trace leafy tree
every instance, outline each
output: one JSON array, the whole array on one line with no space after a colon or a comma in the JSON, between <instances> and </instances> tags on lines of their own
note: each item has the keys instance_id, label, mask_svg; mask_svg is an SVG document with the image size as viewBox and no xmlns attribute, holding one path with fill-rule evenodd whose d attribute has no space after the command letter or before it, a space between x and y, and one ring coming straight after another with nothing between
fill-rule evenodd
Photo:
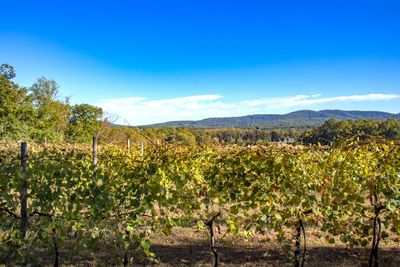
<instances>
[{"instance_id":1,"label":"leafy tree","mask_svg":"<svg viewBox=\"0 0 400 267\"><path fill-rule=\"evenodd\" d=\"M180 143L187 145L193 145L196 143L196 139L194 135L191 132L191 131L185 128L183 128L177 133L176 137L176 141L177 141Z\"/></svg>"},{"instance_id":2,"label":"leafy tree","mask_svg":"<svg viewBox=\"0 0 400 267\"><path fill-rule=\"evenodd\" d=\"M12 67L4 63L0 68L0 139L25 139L29 137L29 134L32 128L32 116L33 112L31 98L27 94L27 90L21 87L10 80L11 78L15 77L15 73Z\"/></svg>"},{"instance_id":3,"label":"leafy tree","mask_svg":"<svg viewBox=\"0 0 400 267\"><path fill-rule=\"evenodd\" d=\"M271 134L271 141L274 142L279 142L280 140L280 136L276 131L272 131Z\"/></svg>"},{"instance_id":4,"label":"leafy tree","mask_svg":"<svg viewBox=\"0 0 400 267\"><path fill-rule=\"evenodd\" d=\"M100 128L101 124L101 119L103 115L103 112L101 108L97 107L87 104L79 104L81 105L76 105L72 107L71 113L71 117L69 123L68 135L70 139L80 142L90 142L91 138L97 133Z\"/></svg>"},{"instance_id":5,"label":"leafy tree","mask_svg":"<svg viewBox=\"0 0 400 267\"><path fill-rule=\"evenodd\" d=\"M13 66L12 66L8 64L2 64L0 67L0 76L4 76L6 79L10 80L14 78L15 78L16 74L14 69Z\"/></svg>"},{"instance_id":6,"label":"leafy tree","mask_svg":"<svg viewBox=\"0 0 400 267\"><path fill-rule=\"evenodd\" d=\"M364 119L362 120L343 120L341 121L332 119L327 121L320 126L316 127L311 131L304 132L301 138L304 144L315 144L320 143L325 145L338 144L354 136L358 137L365 140L372 136L376 136L393 140L398 140L400 137L400 121L396 119L389 119L384 121Z\"/></svg>"},{"instance_id":7,"label":"leafy tree","mask_svg":"<svg viewBox=\"0 0 400 267\"><path fill-rule=\"evenodd\" d=\"M380 127L380 131L383 136L389 139L400 139L400 121L395 119L389 119L381 123Z\"/></svg>"},{"instance_id":8,"label":"leafy tree","mask_svg":"<svg viewBox=\"0 0 400 267\"><path fill-rule=\"evenodd\" d=\"M35 110L36 130L34 134L34 138L39 140L60 141L64 139L64 133L67 129L70 115L70 106L67 99L60 99L58 96L58 90L59 88L57 84L54 80L49 80L43 77L41 77L30 89L31 95Z\"/></svg>"}]
</instances>

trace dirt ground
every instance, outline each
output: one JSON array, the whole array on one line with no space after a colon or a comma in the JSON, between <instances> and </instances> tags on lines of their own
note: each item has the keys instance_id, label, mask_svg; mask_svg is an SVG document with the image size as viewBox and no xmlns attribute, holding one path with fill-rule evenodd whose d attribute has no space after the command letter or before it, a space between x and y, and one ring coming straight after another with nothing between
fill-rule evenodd
<instances>
[{"instance_id":1,"label":"dirt ground","mask_svg":"<svg viewBox=\"0 0 400 267\"><path fill-rule=\"evenodd\" d=\"M213 266L213 256L207 239L205 234L192 229L184 228L176 229L169 237L155 238L152 250L159 256L160 263L153 266ZM241 239L229 238L217 241L218 252L220 259L220 266L291 266L294 264L287 261L286 255L277 242L271 241L267 242L263 242L261 237L256 237L250 238L247 243ZM328 246L324 240L311 236L308 241L309 251L306 259L305 266L368 266L369 248L347 248L343 245L332 245ZM382 249L380 250L381 266L400 266L400 244L391 243L387 244L382 243Z\"/></svg>"},{"instance_id":2,"label":"dirt ground","mask_svg":"<svg viewBox=\"0 0 400 267\"><path fill-rule=\"evenodd\" d=\"M193 228L175 228L170 236L155 235L151 236L152 243L151 249L157 256L159 263L155 263L150 261L137 258L132 251L133 261L132 266L156 266L160 267L181 266L213 266L213 255L210 249L209 242L205 233ZM242 239L231 237L222 238L217 234L217 246L221 266L293 266L293 263L287 262L287 256L276 241L263 242L262 238L258 236L252 237L246 242ZM306 259L305 266L368 266L369 248L347 248L342 244L329 245L322 239L318 238L310 232L308 240L308 254ZM123 252L117 253L105 245L101 245L89 253L83 250L74 253L67 247L71 245L65 245L61 251L61 260L62 266L122 266ZM382 243L380 251L380 266L400 266L400 244L396 242ZM50 247L42 251L36 257L37 262L30 266L53 266L53 255ZM5 262L7 266L14 266L13 262Z\"/></svg>"}]
</instances>

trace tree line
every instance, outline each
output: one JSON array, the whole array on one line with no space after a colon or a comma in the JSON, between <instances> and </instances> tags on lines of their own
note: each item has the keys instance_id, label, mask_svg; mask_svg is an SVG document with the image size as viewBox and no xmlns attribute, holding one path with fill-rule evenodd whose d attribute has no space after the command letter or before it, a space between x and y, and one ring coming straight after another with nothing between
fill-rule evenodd
<instances>
[{"instance_id":1,"label":"tree line","mask_svg":"<svg viewBox=\"0 0 400 267\"><path fill-rule=\"evenodd\" d=\"M124 143L128 139L135 140L141 142L164 143L174 143L188 145L264 145L273 142L282 142L289 137L294 144L302 144L306 145L313 144L332 145L339 144L348 139L355 137L363 139L371 137L380 138L390 140L400 140L400 120L396 119L378 120L367 119L355 120L339 120L331 119L310 129L292 128L294 129L275 129L237 128L197 128L163 127L146 127L142 128L136 127L114 127L108 131L103 131L103 140L107 143Z\"/></svg>"},{"instance_id":2,"label":"tree line","mask_svg":"<svg viewBox=\"0 0 400 267\"><path fill-rule=\"evenodd\" d=\"M315 144L319 143L324 145L328 145L340 143L352 137L357 136L360 138L377 137L392 140L400 140L400 120L396 119L378 120L367 119L355 120L339 120L331 119L318 126L314 127L313 129L304 131L300 138L299 142L306 144Z\"/></svg>"},{"instance_id":3,"label":"tree line","mask_svg":"<svg viewBox=\"0 0 400 267\"><path fill-rule=\"evenodd\" d=\"M37 142L50 142L54 143L67 142L86 143L91 141L94 134L100 138L100 142L125 144L129 138L132 142L175 143L189 145L197 144L202 145L214 144L221 145L248 145L265 144L269 142L280 142L287 138L292 138L296 143L305 144L319 144L327 145L338 143L353 136L375 136L393 140L400 140L400 121L396 119L380 120L329 120L324 123L313 128L280 128L274 129L254 127L242 128L191 128L169 127L131 127L115 125L105 118L101 108L87 104L70 105L70 99L60 96L59 87L56 81L40 77L31 87L23 87L13 81L16 75L14 68L7 64L0 65L0 140L33 140Z\"/></svg>"},{"instance_id":4,"label":"tree line","mask_svg":"<svg viewBox=\"0 0 400 267\"><path fill-rule=\"evenodd\" d=\"M91 139L93 135L99 131L102 122L103 112L101 108L86 104L71 105L69 99L59 95L59 87L56 81L40 77L31 87L23 87L13 81L16 75L14 68L7 64L2 64L0 68L0 139L5 140L19 140L23 139L28 140L56 142L68 141L81 142L87 142Z\"/></svg>"}]
</instances>

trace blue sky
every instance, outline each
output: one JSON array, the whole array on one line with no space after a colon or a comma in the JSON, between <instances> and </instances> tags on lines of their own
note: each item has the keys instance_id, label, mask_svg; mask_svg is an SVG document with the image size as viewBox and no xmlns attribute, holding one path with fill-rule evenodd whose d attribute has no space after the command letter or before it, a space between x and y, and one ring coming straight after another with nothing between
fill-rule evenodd
<instances>
[{"instance_id":1,"label":"blue sky","mask_svg":"<svg viewBox=\"0 0 400 267\"><path fill-rule=\"evenodd\" d=\"M29 87L40 75L57 81L62 95L71 97L71 103L90 103L103 107L112 119L135 125L173 120L266 113L284 113L301 109L342 109L377 110L400 113L400 1L337 0L333 1L216 1L151 1L24 1L15 0L1 2L0 17L0 63L12 64L17 72L16 82Z\"/></svg>"}]
</instances>

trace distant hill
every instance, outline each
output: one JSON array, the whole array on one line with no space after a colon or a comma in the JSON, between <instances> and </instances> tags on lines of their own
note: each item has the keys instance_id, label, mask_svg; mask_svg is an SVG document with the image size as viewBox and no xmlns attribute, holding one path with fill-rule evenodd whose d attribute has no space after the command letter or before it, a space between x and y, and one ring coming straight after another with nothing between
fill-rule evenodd
<instances>
[{"instance_id":1,"label":"distant hill","mask_svg":"<svg viewBox=\"0 0 400 267\"><path fill-rule=\"evenodd\" d=\"M174 121L149 125L145 125L144 127L180 127L203 128L232 127L250 127L275 128L298 127L309 127L320 124L329 119L345 120L368 119L373 119L382 120L390 118L395 118L400 119L400 113L396 114L376 111L355 111L333 110L323 110L319 111L305 110L301 110L285 114L260 114L237 117L209 118L196 121Z\"/></svg>"}]
</instances>

